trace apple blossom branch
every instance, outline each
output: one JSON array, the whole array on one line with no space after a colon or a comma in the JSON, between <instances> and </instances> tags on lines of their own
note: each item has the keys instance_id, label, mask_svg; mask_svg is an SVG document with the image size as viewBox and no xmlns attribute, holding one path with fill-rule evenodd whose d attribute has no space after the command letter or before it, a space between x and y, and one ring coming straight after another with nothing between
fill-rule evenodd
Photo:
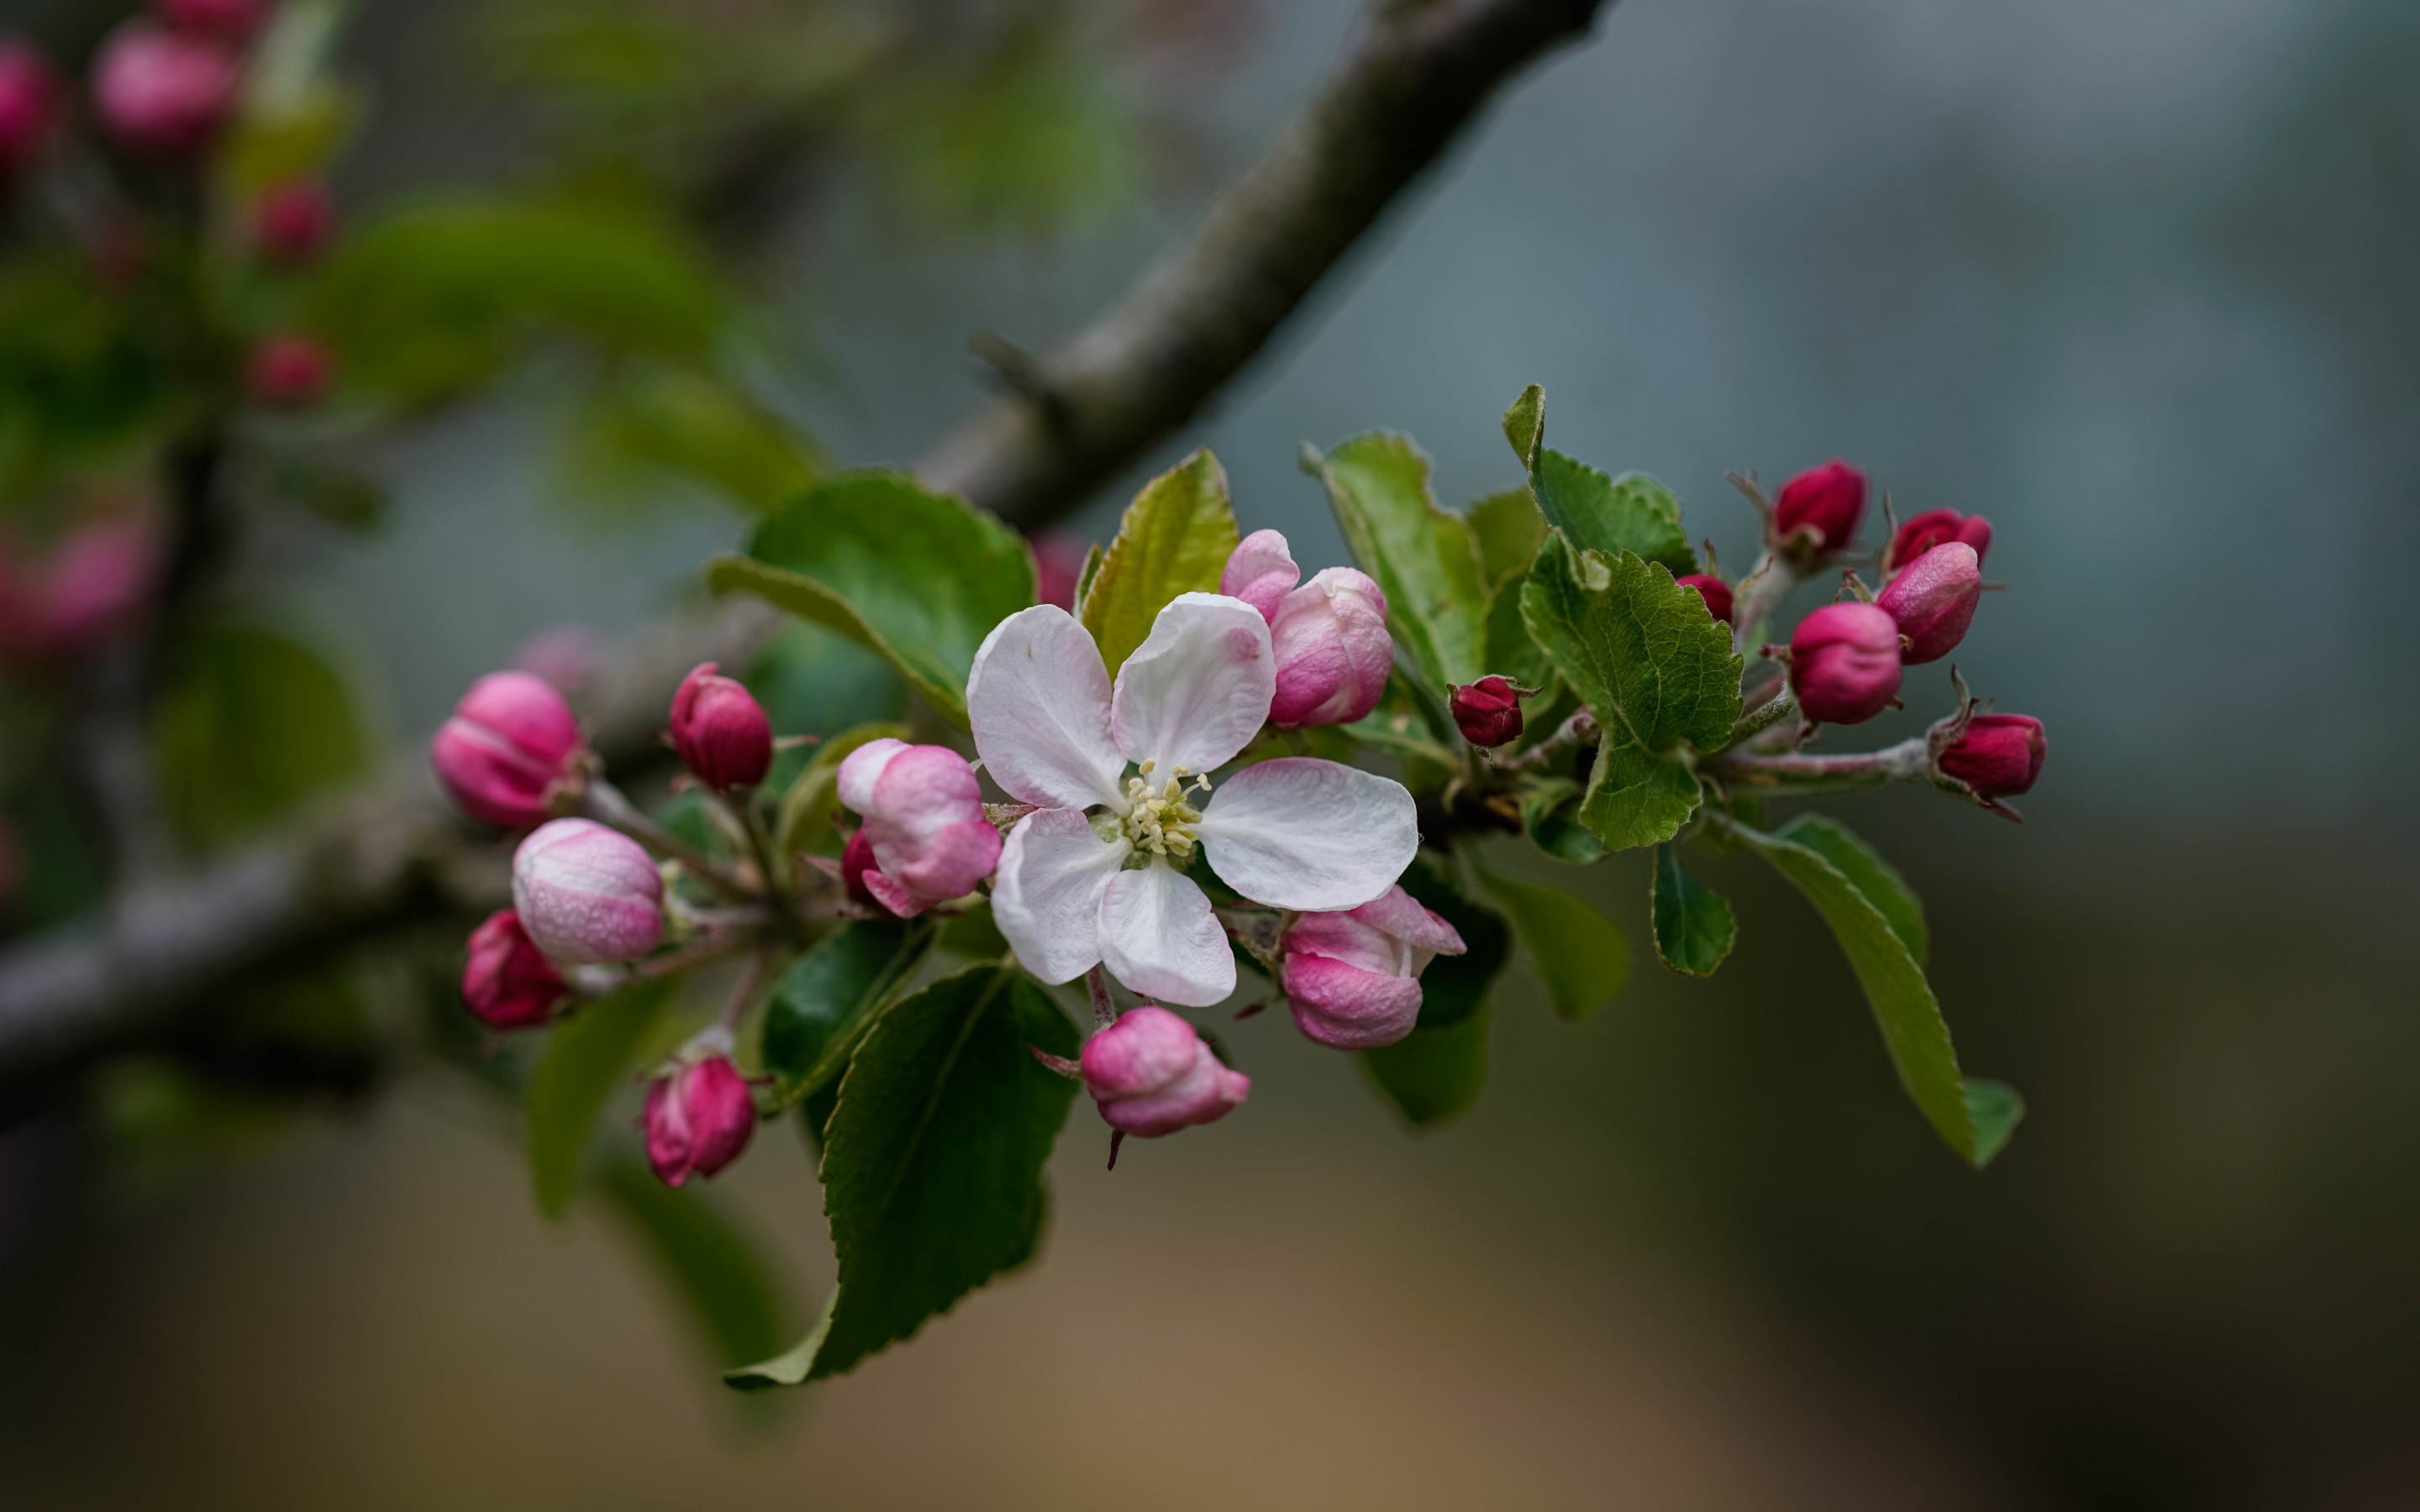
<instances>
[{"instance_id":1,"label":"apple blossom branch","mask_svg":"<svg viewBox=\"0 0 2420 1512\"><path fill-rule=\"evenodd\" d=\"M919 474L1032 529L1057 517L1189 419L1253 358L1396 198L1441 155L1500 86L1544 53L1581 37L1612 0L1377 0L1339 66L1305 110L1115 310L1060 347L1018 364L1019 382L968 418L920 462ZM0 1108L19 1106L53 1079L106 1052L164 1030L229 984L315 949L435 913L495 907L505 894L504 850L451 814L414 756L411 769L326 806L288 831L183 875L143 881L116 894L97 915L0 952ZM586 703L593 743L610 765L652 760L662 709L687 669L705 659L743 664L781 621L752 600L706 617L655 626L601 670Z\"/></svg>"}]
</instances>

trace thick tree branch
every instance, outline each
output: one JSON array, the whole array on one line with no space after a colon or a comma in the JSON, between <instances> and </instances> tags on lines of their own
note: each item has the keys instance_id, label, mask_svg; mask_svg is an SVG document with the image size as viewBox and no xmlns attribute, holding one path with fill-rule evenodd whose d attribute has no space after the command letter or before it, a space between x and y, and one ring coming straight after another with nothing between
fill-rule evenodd
<instances>
[{"instance_id":1,"label":"thick tree branch","mask_svg":"<svg viewBox=\"0 0 2420 1512\"><path fill-rule=\"evenodd\" d=\"M1057 517L1187 421L1255 354L1400 193L1435 161L1499 85L1548 49L1582 35L1609 0L1381 0L1336 72L1305 112L1115 311L1060 348L1034 360L1026 389L993 399L936 448L917 470L930 483L958 491L1029 528ZM195 874L127 892L100 917L0 954L0 1091L18 1103L25 1088L106 1051L160 1031L226 986L329 944L446 908L494 906L504 894L505 850L451 815L414 757L406 771L327 809L284 836L222 859ZM771 611L749 602L651 634L615 659L587 702L595 738L610 765L648 748L681 674L699 660L745 661L775 624Z\"/></svg>"}]
</instances>

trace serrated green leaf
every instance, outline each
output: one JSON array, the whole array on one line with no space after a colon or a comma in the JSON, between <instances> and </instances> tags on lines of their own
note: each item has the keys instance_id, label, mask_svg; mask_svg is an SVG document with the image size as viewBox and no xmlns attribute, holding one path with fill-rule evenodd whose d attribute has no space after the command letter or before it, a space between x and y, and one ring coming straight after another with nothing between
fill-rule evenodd
<instances>
[{"instance_id":1,"label":"serrated green leaf","mask_svg":"<svg viewBox=\"0 0 2420 1512\"><path fill-rule=\"evenodd\" d=\"M174 648L171 679L154 714L154 757L163 796L182 833L198 845L219 844L263 825L367 769L371 752L342 676L312 649L267 626L240 622L216 622L187 632Z\"/></svg>"},{"instance_id":2,"label":"serrated green leaf","mask_svg":"<svg viewBox=\"0 0 2420 1512\"><path fill-rule=\"evenodd\" d=\"M1362 569L1378 583L1388 601L1390 631L1435 696L1442 697L1450 686L1472 682L1486 674L1488 585L1481 573L1479 546L1469 522L1440 508L1430 488L1430 461L1407 437L1373 433L1349 440L1324 456L1305 459L1325 485L1341 531Z\"/></svg>"},{"instance_id":3,"label":"serrated green leaf","mask_svg":"<svg viewBox=\"0 0 2420 1512\"><path fill-rule=\"evenodd\" d=\"M1079 1048L1075 1026L1044 991L1014 969L985 964L942 980L886 1011L856 1053L826 1132L822 1174L838 1265L838 1304L806 1379L827 1378L912 1335L975 1288L1031 1258L1047 1206L1042 1171L1077 1087L1035 1061L1029 1046L1071 1057Z\"/></svg>"},{"instance_id":4,"label":"serrated green leaf","mask_svg":"<svg viewBox=\"0 0 2420 1512\"><path fill-rule=\"evenodd\" d=\"M861 471L834 476L768 514L755 530L746 556L719 557L708 564L707 582L716 593L744 590L833 629L881 655L945 717L965 728L964 684L977 648L999 621L1033 603L1035 569L1024 541L997 518L952 497L929 493L905 473Z\"/></svg>"},{"instance_id":5,"label":"serrated green leaf","mask_svg":"<svg viewBox=\"0 0 2420 1512\"><path fill-rule=\"evenodd\" d=\"M1237 546L1238 534L1223 468L1205 447L1146 485L1128 507L1079 605L1079 619L1094 637L1111 677L1148 636L1158 614L1175 596L1187 592L1218 593L1224 566Z\"/></svg>"},{"instance_id":6,"label":"serrated green leaf","mask_svg":"<svg viewBox=\"0 0 2420 1512\"><path fill-rule=\"evenodd\" d=\"M605 1164L600 1187L697 1328L717 1369L763 1357L779 1347L784 1335L783 1293L763 1253L720 1196L696 1182L678 1190L666 1187L639 1161L625 1156Z\"/></svg>"},{"instance_id":7,"label":"serrated green leaf","mask_svg":"<svg viewBox=\"0 0 2420 1512\"><path fill-rule=\"evenodd\" d=\"M1467 899L1442 867L1423 856L1403 873L1400 884L1415 900L1453 926L1466 947L1465 954L1435 956L1420 975L1422 1000L1417 1026L1435 1030L1454 1025L1484 1009L1496 980L1511 958L1512 933L1503 917Z\"/></svg>"},{"instance_id":8,"label":"serrated green leaf","mask_svg":"<svg viewBox=\"0 0 2420 1512\"><path fill-rule=\"evenodd\" d=\"M1658 480L1636 471L1614 477L1549 448L1539 453L1533 486L1546 522L1561 530L1578 546L1612 556L1623 550L1664 564L1678 576L1696 572L1697 561L1682 525L1679 502Z\"/></svg>"},{"instance_id":9,"label":"serrated green leaf","mask_svg":"<svg viewBox=\"0 0 2420 1512\"><path fill-rule=\"evenodd\" d=\"M1901 1084L1926 1119L1956 1152L1978 1168L1999 1152L2022 1110L2022 1102L2002 1084L1964 1081L1945 1021L1921 967L1882 910L1821 852L1795 841L1737 825L1731 831L1765 858L1805 895L1831 928L1865 994Z\"/></svg>"},{"instance_id":10,"label":"serrated green leaf","mask_svg":"<svg viewBox=\"0 0 2420 1512\"><path fill-rule=\"evenodd\" d=\"M1818 813L1801 813L1778 829L1778 837L1816 851L1834 866L1880 911L1921 967L1929 957L1929 935L1921 903L1902 874L1862 839L1833 819ZM1742 814L1745 824L1755 820Z\"/></svg>"},{"instance_id":11,"label":"serrated green leaf","mask_svg":"<svg viewBox=\"0 0 2420 1512\"><path fill-rule=\"evenodd\" d=\"M1543 442L1544 424L1544 397L1543 386L1533 383L1525 388L1502 416L1502 430L1526 472L1533 470L1538 452Z\"/></svg>"},{"instance_id":12,"label":"serrated green leaf","mask_svg":"<svg viewBox=\"0 0 2420 1512\"><path fill-rule=\"evenodd\" d=\"M1357 1053L1365 1071L1381 1095L1415 1128L1426 1129L1467 1110L1476 1101L1485 1082L1492 1008L1482 1002L1473 1012L1441 1027L1420 1027L1397 1043Z\"/></svg>"},{"instance_id":13,"label":"serrated green leaf","mask_svg":"<svg viewBox=\"0 0 2420 1512\"><path fill-rule=\"evenodd\" d=\"M1680 867L1673 845L1656 845L1651 881L1651 914L1658 958L1668 968L1689 975L1711 976L1733 949L1737 923L1727 901Z\"/></svg>"},{"instance_id":14,"label":"serrated green leaf","mask_svg":"<svg viewBox=\"0 0 2420 1512\"><path fill-rule=\"evenodd\" d=\"M1578 815L1608 850L1624 850L1668 841L1694 813L1701 796L1699 784L1675 754L1652 754L1631 745L1601 740Z\"/></svg>"},{"instance_id":15,"label":"serrated green leaf","mask_svg":"<svg viewBox=\"0 0 2420 1512\"><path fill-rule=\"evenodd\" d=\"M913 735L907 725L884 722L858 726L817 746L815 755L783 793L775 832L780 855L818 854L834 837L834 817L840 807L836 785L838 769L848 755L877 739L910 740Z\"/></svg>"},{"instance_id":16,"label":"serrated green leaf","mask_svg":"<svg viewBox=\"0 0 2420 1512\"><path fill-rule=\"evenodd\" d=\"M762 1064L774 1080L774 1098L779 1106L799 1103L836 1081L890 995L908 980L930 946L935 931L895 918L864 918L845 924L799 959L781 982L767 1009L761 1029Z\"/></svg>"},{"instance_id":17,"label":"serrated green leaf","mask_svg":"<svg viewBox=\"0 0 2420 1512\"><path fill-rule=\"evenodd\" d=\"M634 1072L633 1061L667 998L669 979L635 982L610 995L583 1006L554 1028L545 1054L530 1082L525 1104L533 1182L541 1212L558 1220L567 1211L580 1177L594 1124L616 1088Z\"/></svg>"},{"instance_id":18,"label":"serrated green leaf","mask_svg":"<svg viewBox=\"0 0 2420 1512\"><path fill-rule=\"evenodd\" d=\"M1622 929L1579 899L1558 888L1515 881L1481 871L1482 883L1507 911L1559 1017L1573 1021L1585 1017L1612 1001L1626 984L1631 964L1630 950Z\"/></svg>"},{"instance_id":19,"label":"serrated green leaf","mask_svg":"<svg viewBox=\"0 0 2420 1512\"><path fill-rule=\"evenodd\" d=\"M1486 496L1471 506L1467 516L1481 551L1483 579L1498 585L1512 573L1527 568L1544 539L1547 525L1538 509L1530 489L1526 485Z\"/></svg>"}]
</instances>

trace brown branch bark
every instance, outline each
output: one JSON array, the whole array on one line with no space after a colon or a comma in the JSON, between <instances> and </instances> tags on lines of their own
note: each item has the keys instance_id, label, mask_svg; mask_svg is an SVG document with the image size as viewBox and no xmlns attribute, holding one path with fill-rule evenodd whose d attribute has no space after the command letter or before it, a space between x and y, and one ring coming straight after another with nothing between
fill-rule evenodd
<instances>
[{"instance_id":1,"label":"brown branch bark","mask_svg":"<svg viewBox=\"0 0 2420 1512\"><path fill-rule=\"evenodd\" d=\"M920 474L1031 528L1057 517L1187 421L1254 356L1394 199L1437 159L1497 88L1544 52L1581 35L1610 0L1380 0L1328 83L1256 164L1219 197L1200 227L1154 268L1117 309L1060 348L1032 360L1021 384L974 413L919 464ZM274 838L184 876L133 888L96 918L0 954L0 1085L8 1101L93 1057L163 1030L218 990L309 950L445 908L496 906L504 894L504 847L453 816L415 756L403 769ZM614 660L584 711L609 765L648 748L681 674L700 660L744 662L774 626L772 611L751 602L649 633Z\"/></svg>"}]
</instances>

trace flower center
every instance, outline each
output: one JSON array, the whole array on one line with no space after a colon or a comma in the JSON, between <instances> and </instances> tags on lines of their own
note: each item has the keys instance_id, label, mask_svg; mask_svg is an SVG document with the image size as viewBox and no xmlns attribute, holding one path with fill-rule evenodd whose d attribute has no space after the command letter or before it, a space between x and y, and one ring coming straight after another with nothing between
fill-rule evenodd
<instances>
[{"instance_id":1,"label":"flower center","mask_svg":"<svg viewBox=\"0 0 2420 1512\"><path fill-rule=\"evenodd\" d=\"M1189 861L1197 841L1189 826L1201 821L1202 813L1186 800L1189 794L1208 792L1211 784L1205 777L1189 774L1181 766L1172 766L1164 781L1153 782L1154 762L1144 762L1138 776L1126 779L1126 810L1122 819L1122 833L1141 858L1165 857L1180 867Z\"/></svg>"}]
</instances>

